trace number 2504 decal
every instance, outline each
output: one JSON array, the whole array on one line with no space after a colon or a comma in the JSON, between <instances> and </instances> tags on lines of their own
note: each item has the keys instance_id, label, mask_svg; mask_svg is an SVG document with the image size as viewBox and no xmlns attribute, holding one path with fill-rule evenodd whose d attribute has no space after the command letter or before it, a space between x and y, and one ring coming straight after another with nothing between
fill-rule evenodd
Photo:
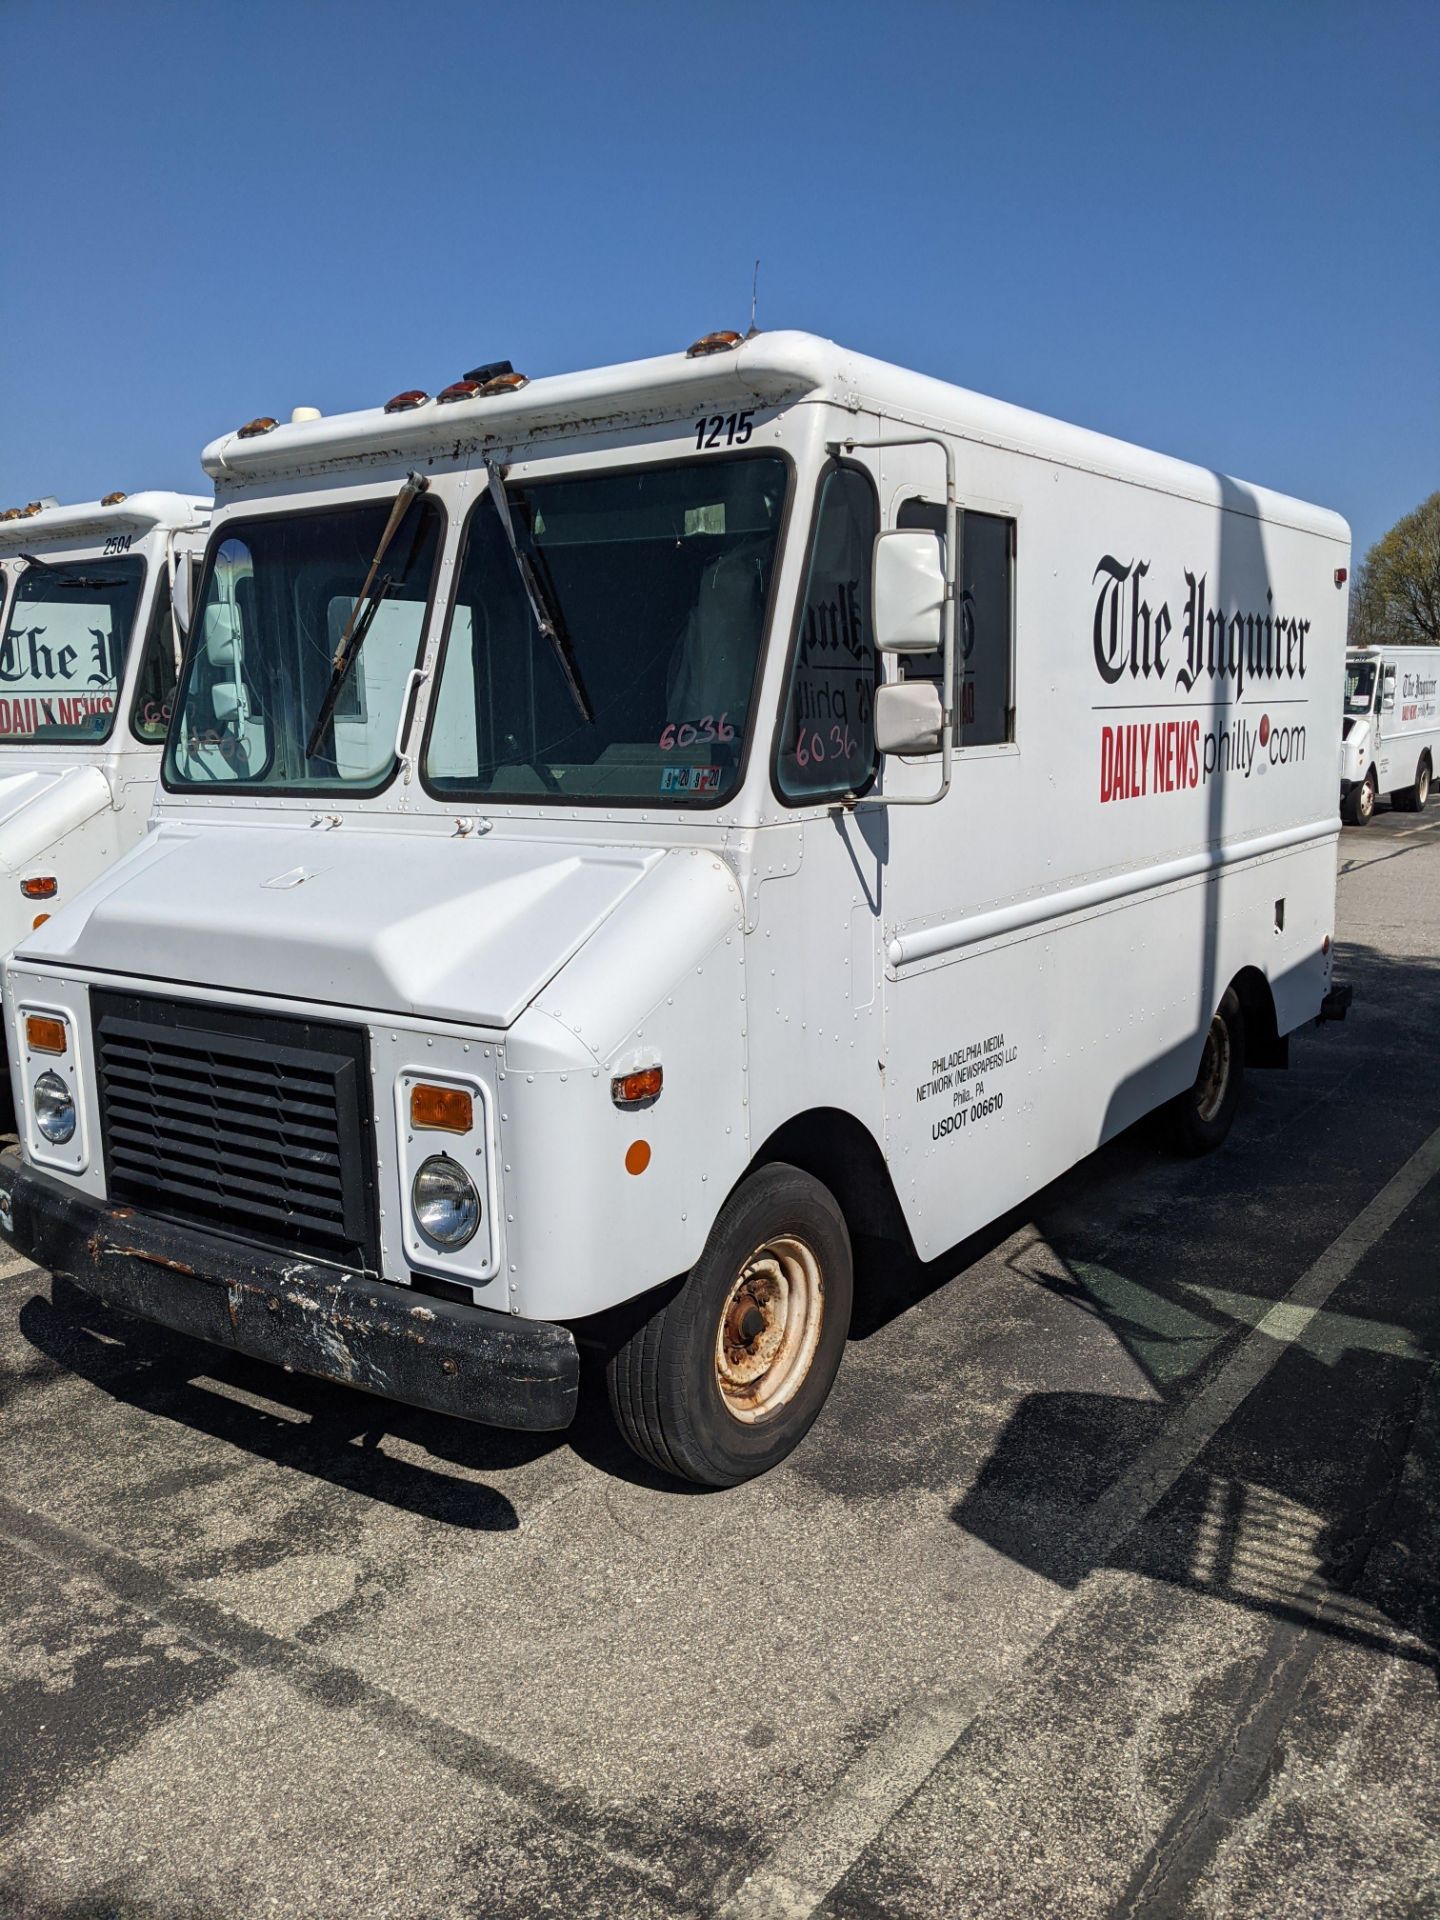
<instances>
[{"instance_id":1,"label":"number 2504 decal","mask_svg":"<svg viewBox=\"0 0 1440 1920\"><path fill-rule=\"evenodd\" d=\"M697 450L712 449L721 446L745 445L753 435L753 409L745 412L711 416L697 421L695 427Z\"/></svg>"}]
</instances>

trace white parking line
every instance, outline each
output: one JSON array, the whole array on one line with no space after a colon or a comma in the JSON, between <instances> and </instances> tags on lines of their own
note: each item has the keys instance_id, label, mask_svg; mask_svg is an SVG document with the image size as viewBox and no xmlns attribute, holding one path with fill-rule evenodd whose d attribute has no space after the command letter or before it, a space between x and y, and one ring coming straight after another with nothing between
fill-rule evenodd
<instances>
[{"instance_id":1,"label":"white parking line","mask_svg":"<svg viewBox=\"0 0 1440 1920\"><path fill-rule=\"evenodd\" d=\"M1440 1135L1438 1128L1262 1318L1216 1375L1090 1509L1077 1534L1090 1565L1099 1567L1175 1483L1294 1344L1304 1345L1312 1323L1329 1298L1440 1170ZM853 1763L765 1863L756 1869L718 1910L719 1920L809 1920L852 1865L945 1758L1000 1683L911 1703Z\"/></svg>"}]
</instances>

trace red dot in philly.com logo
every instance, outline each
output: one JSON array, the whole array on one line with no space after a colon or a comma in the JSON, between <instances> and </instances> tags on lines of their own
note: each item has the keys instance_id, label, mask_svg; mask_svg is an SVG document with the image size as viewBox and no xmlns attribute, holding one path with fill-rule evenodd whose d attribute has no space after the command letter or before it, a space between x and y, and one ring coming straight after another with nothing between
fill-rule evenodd
<instances>
[{"instance_id":1,"label":"red dot in philly.com logo","mask_svg":"<svg viewBox=\"0 0 1440 1920\"><path fill-rule=\"evenodd\" d=\"M1259 742L1262 748L1267 745L1270 734L1270 725L1268 714L1262 715L1259 725Z\"/></svg>"}]
</instances>

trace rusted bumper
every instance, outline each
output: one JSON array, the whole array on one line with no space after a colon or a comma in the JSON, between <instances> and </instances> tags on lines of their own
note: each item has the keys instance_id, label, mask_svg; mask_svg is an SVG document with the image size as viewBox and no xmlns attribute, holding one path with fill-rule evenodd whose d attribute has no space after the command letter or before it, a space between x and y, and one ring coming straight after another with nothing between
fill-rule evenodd
<instances>
[{"instance_id":1,"label":"rusted bumper","mask_svg":"<svg viewBox=\"0 0 1440 1920\"><path fill-rule=\"evenodd\" d=\"M579 1367L577 1347L569 1328L437 1299L342 1269L244 1244L89 1197L30 1167L13 1148L0 1155L0 1225L18 1249L54 1273L66 1276L115 1308L279 1366L352 1385L404 1403L497 1426L534 1430L560 1430L575 1417Z\"/></svg>"}]
</instances>

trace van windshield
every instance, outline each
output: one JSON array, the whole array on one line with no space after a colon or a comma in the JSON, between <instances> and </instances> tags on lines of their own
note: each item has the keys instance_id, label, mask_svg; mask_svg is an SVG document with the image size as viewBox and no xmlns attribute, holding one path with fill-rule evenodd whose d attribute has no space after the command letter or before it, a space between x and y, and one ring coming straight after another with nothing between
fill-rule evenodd
<instances>
[{"instance_id":1,"label":"van windshield","mask_svg":"<svg viewBox=\"0 0 1440 1920\"><path fill-rule=\"evenodd\" d=\"M366 636L310 755L307 750L330 683L335 655L390 517L393 495L373 501L315 512L298 511L230 523L217 532L208 551L163 771L168 786L283 791L365 790L382 784L391 771L401 706L423 634L443 528L443 514L434 499L414 499L388 545L372 586Z\"/></svg>"},{"instance_id":2,"label":"van windshield","mask_svg":"<svg viewBox=\"0 0 1440 1920\"><path fill-rule=\"evenodd\" d=\"M1376 664L1372 661L1349 660L1346 665L1345 710L1349 715L1370 712L1374 694L1376 678Z\"/></svg>"},{"instance_id":3,"label":"van windshield","mask_svg":"<svg viewBox=\"0 0 1440 1920\"><path fill-rule=\"evenodd\" d=\"M137 556L29 563L16 581L0 647L0 745L78 743L104 740L113 728L125 659L144 582L145 561Z\"/></svg>"},{"instance_id":4,"label":"van windshield","mask_svg":"<svg viewBox=\"0 0 1440 1920\"><path fill-rule=\"evenodd\" d=\"M739 778L787 489L788 465L777 456L743 455L507 487L514 536L563 632L562 646L543 631L489 492L471 516L424 760L425 779L433 792L530 803L577 800L652 805L715 804L732 792Z\"/></svg>"}]
</instances>

